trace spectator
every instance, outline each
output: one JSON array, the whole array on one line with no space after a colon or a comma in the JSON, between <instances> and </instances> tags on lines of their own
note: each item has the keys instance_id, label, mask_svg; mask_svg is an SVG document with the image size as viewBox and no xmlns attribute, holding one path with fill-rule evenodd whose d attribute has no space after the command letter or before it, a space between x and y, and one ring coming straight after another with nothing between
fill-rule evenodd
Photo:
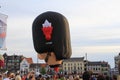
<instances>
[{"instance_id":1,"label":"spectator","mask_svg":"<svg viewBox=\"0 0 120 80\"><path fill-rule=\"evenodd\" d=\"M35 80L35 74L32 70L32 72L29 72L25 80Z\"/></svg>"},{"instance_id":2,"label":"spectator","mask_svg":"<svg viewBox=\"0 0 120 80\"><path fill-rule=\"evenodd\" d=\"M69 75L69 80L73 80L73 75Z\"/></svg>"},{"instance_id":3,"label":"spectator","mask_svg":"<svg viewBox=\"0 0 120 80\"><path fill-rule=\"evenodd\" d=\"M105 80L110 80L110 77L108 76L104 77L107 79Z\"/></svg>"},{"instance_id":4,"label":"spectator","mask_svg":"<svg viewBox=\"0 0 120 80\"><path fill-rule=\"evenodd\" d=\"M22 80L20 74L20 72L18 70L15 78L15 80Z\"/></svg>"},{"instance_id":5,"label":"spectator","mask_svg":"<svg viewBox=\"0 0 120 80\"><path fill-rule=\"evenodd\" d=\"M98 75L97 80L106 80L104 76L102 75Z\"/></svg>"},{"instance_id":6,"label":"spectator","mask_svg":"<svg viewBox=\"0 0 120 80\"><path fill-rule=\"evenodd\" d=\"M2 74L0 74L0 80L3 80Z\"/></svg>"},{"instance_id":7,"label":"spectator","mask_svg":"<svg viewBox=\"0 0 120 80\"><path fill-rule=\"evenodd\" d=\"M16 74L12 73L10 75L10 80L15 80L15 75Z\"/></svg>"},{"instance_id":8,"label":"spectator","mask_svg":"<svg viewBox=\"0 0 120 80\"><path fill-rule=\"evenodd\" d=\"M112 80L117 80L117 75L113 75Z\"/></svg>"},{"instance_id":9,"label":"spectator","mask_svg":"<svg viewBox=\"0 0 120 80\"><path fill-rule=\"evenodd\" d=\"M3 80L10 80L10 72L6 72L5 77Z\"/></svg>"},{"instance_id":10,"label":"spectator","mask_svg":"<svg viewBox=\"0 0 120 80\"><path fill-rule=\"evenodd\" d=\"M91 74L87 71L86 70L83 74L83 80L90 80L91 76Z\"/></svg>"}]
</instances>

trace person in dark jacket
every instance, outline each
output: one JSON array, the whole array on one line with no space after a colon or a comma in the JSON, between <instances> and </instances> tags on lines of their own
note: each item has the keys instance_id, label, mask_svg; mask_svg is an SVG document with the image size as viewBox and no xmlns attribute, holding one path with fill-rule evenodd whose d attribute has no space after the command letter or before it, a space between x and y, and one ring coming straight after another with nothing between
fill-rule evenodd
<instances>
[{"instance_id":1,"label":"person in dark jacket","mask_svg":"<svg viewBox=\"0 0 120 80\"><path fill-rule=\"evenodd\" d=\"M91 79L91 75L89 71L86 71L84 72L82 78L83 76L83 80L90 80Z\"/></svg>"}]
</instances>

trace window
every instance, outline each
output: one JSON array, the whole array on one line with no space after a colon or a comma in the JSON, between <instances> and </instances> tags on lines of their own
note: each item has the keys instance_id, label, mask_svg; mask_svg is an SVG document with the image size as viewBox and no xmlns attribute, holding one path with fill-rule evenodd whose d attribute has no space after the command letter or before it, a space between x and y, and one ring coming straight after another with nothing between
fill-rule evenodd
<instances>
[{"instance_id":1,"label":"window","mask_svg":"<svg viewBox=\"0 0 120 80\"><path fill-rule=\"evenodd\" d=\"M82 71L82 66L81 69Z\"/></svg>"},{"instance_id":2,"label":"window","mask_svg":"<svg viewBox=\"0 0 120 80\"><path fill-rule=\"evenodd\" d=\"M11 62L11 60L8 60L8 62Z\"/></svg>"},{"instance_id":3,"label":"window","mask_svg":"<svg viewBox=\"0 0 120 80\"><path fill-rule=\"evenodd\" d=\"M76 66L76 63L73 64Z\"/></svg>"},{"instance_id":4,"label":"window","mask_svg":"<svg viewBox=\"0 0 120 80\"><path fill-rule=\"evenodd\" d=\"M66 67L63 68L66 70Z\"/></svg>"},{"instance_id":5,"label":"window","mask_svg":"<svg viewBox=\"0 0 120 80\"><path fill-rule=\"evenodd\" d=\"M68 67L68 70L70 70L70 67Z\"/></svg>"},{"instance_id":6,"label":"window","mask_svg":"<svg viewBox=\"0 0 120 80\"><path fill-rule=\"evenodd\" d=\"M98 70L97 67L96 70Z\"/></svg>"},{"instance_id":7,"label":"window","mask_svg":"<svg viewBox=\"0 0 120 80\"><path fill-rule=\"evenodd\" d=\"M66 66L66 64L63 65Z\"/></svg>"},{"instance_id":8,"label":"window","mask_svg":"<svg viewBox=\"0 0 120 80\"><path fill-rule=\"evenodd\" d=\"M68 62L68 67L70 65Z\"/></svg>"}]
</instances>

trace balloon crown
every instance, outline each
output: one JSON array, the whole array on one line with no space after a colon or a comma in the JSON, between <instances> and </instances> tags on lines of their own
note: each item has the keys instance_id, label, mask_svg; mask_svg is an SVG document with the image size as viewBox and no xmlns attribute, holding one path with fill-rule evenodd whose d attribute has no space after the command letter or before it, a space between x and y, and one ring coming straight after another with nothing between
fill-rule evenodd
<instances>
[{"instance_id":1,"label":"balloon crown","mask_svg":"<svg viewBox=\"0 0 120 80\"><path fill-rule=\"evenodd\" d=\"M45 20L44 24L41 25L43 26L42 29L44 36L45 34L45 38L47 41L51 40L51 36L53 28L51 25L51 23L47 20Z\"/></svg>"}]
</instances>

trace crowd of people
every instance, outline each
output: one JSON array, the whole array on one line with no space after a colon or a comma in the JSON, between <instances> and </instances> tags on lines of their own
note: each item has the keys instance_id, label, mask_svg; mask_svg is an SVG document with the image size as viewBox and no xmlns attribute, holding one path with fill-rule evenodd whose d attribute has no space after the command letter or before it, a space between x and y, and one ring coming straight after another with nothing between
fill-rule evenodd
<instances>
[{"instance_id":1,"label":"crowd of people","mask_svg":"<svg viewBox=\"0 0 120 80\"><path fill-rule=\"evenodd\" d=\"M33 71L29 72L29 73L22 76L21 76L19 72L16 72L16 74L11 72L7 72L0 74L0 80L120 80L116 78L118 77L115 75L112 76L112 77L101 75L93 76L92 73L91 75L89 71L85 71L82 75L81 77L79 74L63 74L65 75L61 74L56 74L56 73L53 75L52 75L48 74L50 75L46 74L48 75L37 74L34 72Z\"/></svg>"}]
</instances>

